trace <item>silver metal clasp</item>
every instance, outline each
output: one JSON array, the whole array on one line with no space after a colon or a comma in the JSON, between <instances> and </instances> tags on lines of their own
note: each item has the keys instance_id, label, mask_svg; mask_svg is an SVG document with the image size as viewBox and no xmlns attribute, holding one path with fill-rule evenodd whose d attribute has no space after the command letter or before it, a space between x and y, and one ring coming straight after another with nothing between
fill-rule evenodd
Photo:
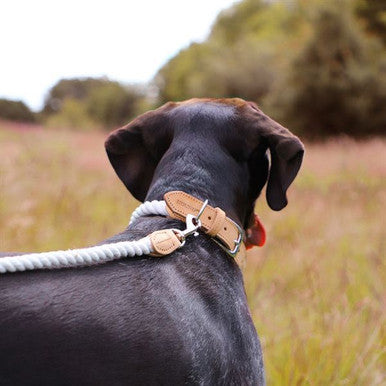
<instances>
[{"instance_id":1,"label":"silver metal clasp","mask_svg":"<svg viewBox=\"0 0 386 386\"><path fill-rule=\"evenodd\" d=\"M201 221L199 220L197 220L196 216L194 216L190 214L189 213L186 217L186 229L182 231L181 232L182 236L185 238L193 234L195 236L199 235L198 234L197 230L201 225Z\"/></svg>"},{"instance_id":2,"label":"silver metal clasp","mask_svg":"<svg viewBox=\"0 0 386 386\"><path fill-rule=\"evenodd\" d=\"M208 204L208 200L205 200L201 208L196 216L189 214L186 217L186 229L182 231L180 230L174 229L175 233L179 235L181 243L180 247L182 247L185 243L187 237L193 234L194 236L198 236L198 234L197 230L201 227L201 223L200 218L205 209Z\"/></svg>"}]
</instances>

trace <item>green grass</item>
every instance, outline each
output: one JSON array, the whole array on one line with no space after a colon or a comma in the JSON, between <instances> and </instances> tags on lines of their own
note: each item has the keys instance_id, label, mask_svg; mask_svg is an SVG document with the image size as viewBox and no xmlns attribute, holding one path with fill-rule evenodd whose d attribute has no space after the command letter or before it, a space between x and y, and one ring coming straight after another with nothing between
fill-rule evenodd
<instances>
[{"instance_id":1,"label":"green grass","mask_svg":"<svg viewBox=\"0 0 386 386\"><path fill-rule=\"evenodd\" d=\"M386 141L379 140L357 143L346 139L321 145L308 145L304 168L290 191L288 208L278 213L270 211L262 196L256 208L267 229L268 239L266 247L250 250L244 271L246 289L253 318L262 341L268 385L380 385L385 383L385 309L386 291L385 246L386 168L385 161ZM100 133L79 133L10 128L0 124L0 251L36 251L79 247L96 243L123 229L137 204L116 177L105 156L103 145L105 135Z\"/></svg>"}]
</instances>

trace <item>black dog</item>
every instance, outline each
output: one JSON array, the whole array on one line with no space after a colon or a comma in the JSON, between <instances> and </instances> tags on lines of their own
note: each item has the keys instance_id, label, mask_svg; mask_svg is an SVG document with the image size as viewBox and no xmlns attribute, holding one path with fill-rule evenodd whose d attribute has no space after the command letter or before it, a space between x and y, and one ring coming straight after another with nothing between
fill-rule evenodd
<instances>
[{"instance_id":1,"label":"black dog","mask_svg":"<svg viewBox=\"0 0 386 386\"><path fill-rule=\"evenodd\" d=\"M147 256L120 260L92 267L7 274L0 275L0 385L172 385L192 384L203 385L264 385L263 359L259 342L248 308L241 273L237 264L206 234L188 239L185 246L168 256L161 258ZM267 199L271 209L280 210L287 204L286 191L300 168L304 151L301 142L287 130L261 112L256 105L237 99L223 100L198 99L180 103L169 103L136 119L127 126L112 133L106 143L107 154L118 175L133 195L140 200L161 200L167 191L181 190L224 210L228 216L247 230L253 221L254 203L267 181ZM136 240L155 230L167 228L184 228L183 222L156 216L141 217L130 228L106 241ZM265 153L268 148L271 156L271 167Z\"/></svg>"}]
</instances>

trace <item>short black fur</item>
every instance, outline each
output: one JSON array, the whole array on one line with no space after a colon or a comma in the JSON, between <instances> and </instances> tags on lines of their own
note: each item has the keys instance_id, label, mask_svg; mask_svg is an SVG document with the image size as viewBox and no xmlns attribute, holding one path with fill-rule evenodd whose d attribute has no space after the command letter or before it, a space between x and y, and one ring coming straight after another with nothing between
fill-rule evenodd
<instances>
[{"instance_id":1,"label":"short black fur","mask_svg":"<svg viewBox=\"0 0 386 386\"><path fill-rule=\"evenodd\" d=\"M265 383L261 347L249 312L241 273L237 264L208 237L202 234L197 237L190 237L183 248L166 257L160 258L146 256L116 261L91 267L0 275L0 385L11 385L261 385ZM145 114L126 127L112 134L106 143L107 152L115 170L128 188L140 199L161 199L167 191L182 190L225 210L227 215L246 228L256 199L267 180L268 173L267 144L258 131L255 135L249 116L254 114L248 105L237 100L224 101L194 100L179 104L169 104L154 112ZM139 239L155 230L173 227L182 229L184 223L156 216L149 216L140 219L124 231L104 242Z\"/></svg>"}]
</instances>

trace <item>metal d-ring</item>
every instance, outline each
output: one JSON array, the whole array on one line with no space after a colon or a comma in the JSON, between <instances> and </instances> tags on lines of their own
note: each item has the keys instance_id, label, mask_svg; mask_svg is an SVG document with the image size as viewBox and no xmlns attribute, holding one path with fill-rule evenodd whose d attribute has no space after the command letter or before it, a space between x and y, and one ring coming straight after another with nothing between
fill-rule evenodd
<instances>
[{"instance_id":1,"label":"metal d-ring","mask_svg":"<svg viewBox=\"0 0 386 386\"><path fill-rule=\"evenodd\" d=\"M203 204L197 215L195 216L195 220L198 221L199 221L199 219L203 213L205 209L208 204L208 199L206 199Z\"/></svg>"}]
</instances>

